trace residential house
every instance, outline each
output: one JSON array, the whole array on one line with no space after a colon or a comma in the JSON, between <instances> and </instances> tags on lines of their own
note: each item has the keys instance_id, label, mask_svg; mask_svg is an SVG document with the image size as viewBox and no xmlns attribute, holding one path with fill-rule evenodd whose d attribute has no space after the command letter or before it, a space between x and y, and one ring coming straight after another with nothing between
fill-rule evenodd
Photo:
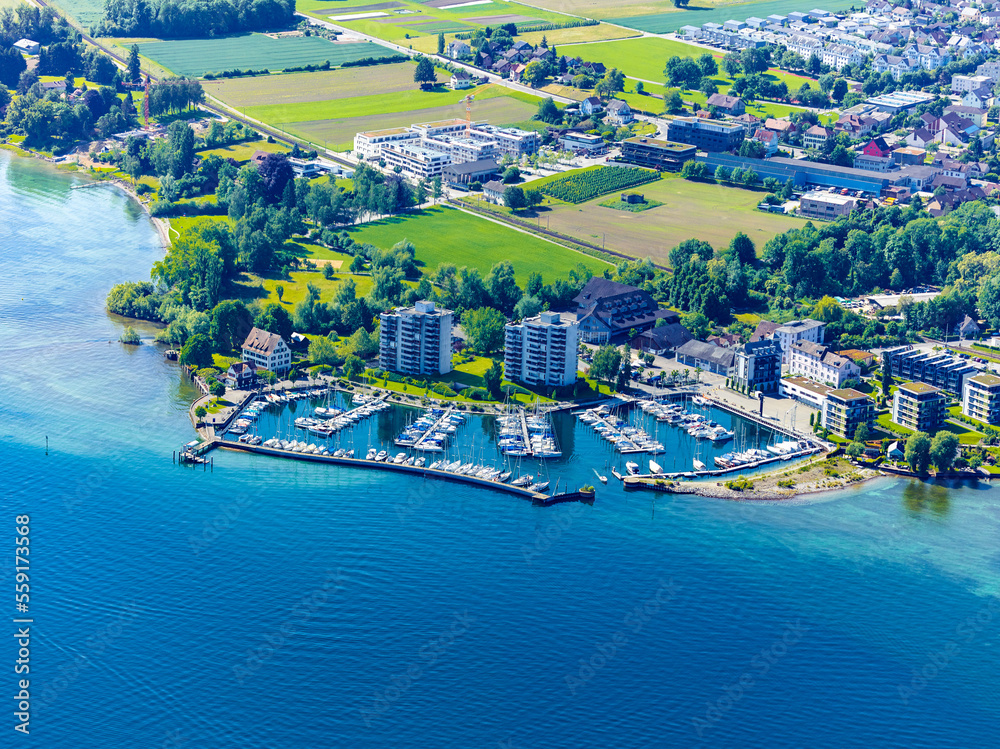
<instances>
[{"instance_id":1,"label":"residential house","mask_svg":"<svg viewBox=\"0 0 1000 749\"><path fill-rule=\"evenodd\" d=\"M835 124L834 128L836 132L842 132L846 133L852 137L860 137L869 134L876 124L874 119L865 115L845 115L841 116Z\"/></svg>"},{"instance_id":2,"label":"residential house","mask_svg":"<svg viewBox=\"0 0 1000 749\"><path fill-rule=\"evenodd\" d=\"M504 201L503 194L506 186L501 182L496 180L491 180L483 185L483 197L488 201L497 205L504 206Z\"/></svg>"},{"instance_id":3,"label":"residential house","mask_svg":"<svg viewBox=\"0 0 1000 749\"><path fill-rule=\"evenodd\" d=\"M257 365L252 361L242 361L231 364L226 373L224 383L228 388L241 390L246 389L252 386L256 379Z\"/></svg>"},{"instance_id":4,"label":"residential house","mask_svg":"<svg viewBox=\"0 0 1000 749\"><path fill-rule=\"evenodd\" d=\"M710 343L696 340L691 340L676 349L677 361L682 364L725 376L729 375L735 359L735 349L720 347Z\"/></svg>"},{"instance_id":5,"label":"residential house","mask_svg":"<svg viewBox=\"0 0 1000 749\"><path fill-rule=\"evenodd\" d=\"M765 156L772 156L777 152L779 143L779 135L775 132L761 128L759 128L754 133L751 140L761 143L764 147Z\"/></svg>"},{"instance_id":6,"label":"residential house","mask_svg":"<svg viewBox=\"0 0 1000 749\"><path fill-rule=\"evenodd\" d=\"M962 98L962 106L988 110L992 106L994 97L991 88L987 87L982 87L966 92Z\"/></svg>"},{"instance_id":7,"label":"residential house","mask_svg":"<svg viewBox=\"0 0 1000 749\"><path fill-rule=\"evenodd\" d=\"M580 103L580 111L582 115L589 117L600 113L604 111L604 105L600 98L596 97L587 97Z\"/></svg>"},{"instance_id":8,"label":"residential house","mask_svg":"<svg viewBox=\"0 0 1000 749\"><path fill-rule=\"evenodd\" d=\"M607 106L607 113L604 120L609 124L617 126L622 126L634 121L631 110L627 102L617 99L612 99Z\"/></svg>"},{"instance_id":9,"label":"residential house","mask_svg":"<svg viewBox=\"0 0 1000 749\"><path fill-rule=\"evenodd\" d=\"M981 373L970 377L965 381L962 391L962 413L966 416L987 424L994 426L1000 425L1000 377L990 373Z\"/></svg>"},{"instance_id":10,"label":"residential house","mask_svg":"<svg viewBox=\"0 0 1000 749\"><path fill-rule=\"evenodd\" d=\"M977 321L968 315L965 315L963 320L955 324L954 333L962 338L978 338L981 333L981 328Z\"/></svg>"},{"instance_id":11,"label":"residential house","mask_svg":"<svg viewBox=\"0 0 1000 749\"><path fill-rule=\"evenodd\" d=\"M764 124L764 128L777 134L782 141L788 141L791 136L795 135L798 131L797 126L789 120L783 119L767 118Z\"/></svg>"},{"instance_id":12,"label":"residential house","mask_svg":"<svg viewBox=\"0 0 1000 749\"><path fill-rule=\"evenodd\" d=\"M242 361L251 362L259 369L264 369L280 374L288 371L291 366L291 351L281 336L258 328L254 326L242 345Z\"/></svg>"},{"instance_id":13,"label":"residential house","mask_svg":"<svg viewBox=\"0 0 1000 749\"><path fill-rule=\"evenodd\" d=\"M803 136L803 145L808 148L822 149L833 133L828 129L819 125L815 125L806 130Z\"/></svg>"},{"instance_id":14,"label":"residential house","mask_svg":"<svg viewBox=\"0 0 1000 749\"><path fill-rule=\"evenodd\" d=\"M946 411L946 397L941 389L922 382L908 382L899 384L893 396L891 415L892 422L914 432L918 431L933 434L939 430L944 422Z\"/></svg>"},{"instance_id":15,"label":"residential house","mask_svg":"<svg viewBox=\"0 0 1000 749\"><path fill-rule=\"evenodd\" d=\"M749 339L752 342L772 338L774 333L782 324L766 320L759 320L754 332Z\"/></svg>"},{"instance_id":16,"label":"residential house","mask_svg":"<svg viewBox=\"0 0 1000 749\"><path fill-rule=\"evenodd\" d=\"M608 145L604 139L599 135L572 131L568 131L563 135L559 137L559 142L563 149L575 152L586 152L592 155L604 153L608 150Z\"/></svg>"},{"instance_id":17,"label":"residential house","mask_svg":"<svg viewBox=\"0 0 1000 749\"><path fill-rule=\"evenodd\" d=\"M710 109L713 107L726 114L733 116L737 116L745 113L745 105L742 99L737 96L732 96L716 93L709 96L705 105Z\"/></svg>"},{"instance_id":18,"label":"residential house","mask_svg":"<svg viewBox=\"0 0 1000 749\"><path fill-rule=\"evenodd\" d=\"M800 340L792 344L788 353L788 373L802 375L837 388L841 387L846 380L860 377L860 367L851 359L838 355L824 345L812 341Z\"/></svg>"},{"instance_id":19,"label":"residential house","mask_svg":"<svg viewBox=\"0 0 1000 749\"><path fill-rule=\"evenodd\" d=\"M905 459L905 453L903 448L903 444L899 441L894 441L887 447L886 456L890 461L901 462Z\"/></svg>"},{"instance_id":20,"label":"residential house","mask_svg":"<svg viewBox=\"0 0 1000 749\"><path fill-rule=\"evenodd\" d=\"M950 106L945 109L943 115L953 114L970 122L980 129L986 126L987 118L987 110L975 107L963 106Z\"/></svg>"},{"instance_id":21,"label":"residential house","mask_svg":"<svg viewBox=\"0 0 1000 749\"><path fill-rule=\"evenodd\" d=\"M465 69L460 69L451 75L449 86L454 90L458 90L470 88L474 85L470 74Z\"/></svg>"},{"instance_id":22,"label":"residential house","mask_svg":"<svg viewBox=\"0 0 1000 749\"><path fill-rule=\"evenodd\" d=\"M471 47L465 42L459 40L455 40L448 45L447 52L448 56L453 59L461 59L471 55Z\"/></svg>"},{"instance_id":23,"label":"residential house","mask_svg":"<svg viewBox=\"0 0 1000 749\"><path fill-rule=\"evenodd\" d=\"M649 293L636 287L611 281L602 277L592 277L574 299L581 340L588 343L606 343L622 339L632 331L634 335L651 328L661 319L667 324L679 322L679 315L675 312L661 308Z\"/></svg>"},{"instance_id":24,"label":"residential house","mask_svg":"<svg viewBox=\"0 0 1000 749\"><path fill-rule=\"evenodd\" d=\"M923 127L919 127L907 135L905 139L907 146L924 149L931 143L935 142L936 138L935 134Z\"/></svg>"},{"instance_id":25,"label":"residential house","mask_svg":"<svg viewBox=\"0 0 1000 749\"><path fill-rule=\"evenodd\" d=\"M766 339L755 342L748 342L736 348L732 373L732 385L738 389L748 392L760 392L769 393L777 391L781 373L782 350L776 341Z\"/></svg>"}]
</instances>

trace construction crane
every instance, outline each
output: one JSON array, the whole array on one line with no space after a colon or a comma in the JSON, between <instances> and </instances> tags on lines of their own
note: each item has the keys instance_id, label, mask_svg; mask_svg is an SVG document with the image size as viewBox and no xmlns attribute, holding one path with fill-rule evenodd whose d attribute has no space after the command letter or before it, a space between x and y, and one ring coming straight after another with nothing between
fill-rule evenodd
<instances>
[{"instance_id":1,"label":"construction crane","mask_svg":"<svg viewBox=\"0 0 1000 749\"><path fill-rule=\"evenodd\" d=\"M466 138L470 137L471 127L471 108L472 102L475 98L473 94L469 94L464 99L466 111L466 118L467 122L466 127Z\"/></svg>"}]
</instances>

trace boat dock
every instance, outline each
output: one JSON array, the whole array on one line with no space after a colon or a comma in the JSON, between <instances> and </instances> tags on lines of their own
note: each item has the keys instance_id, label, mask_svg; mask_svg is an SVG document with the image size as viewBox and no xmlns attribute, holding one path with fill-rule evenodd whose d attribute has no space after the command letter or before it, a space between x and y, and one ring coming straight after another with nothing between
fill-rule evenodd
<instances>
[{"instance_id":1,"label":"boat dock","mask_svg":"<svg viewBox=\"0 0 1000 749\"><path fill-rule=\"evenodd\" d=\"M440 451L440 448L436 446L432 447L424 444L426 439L440 430L443 424L450 421L450 418L453 411L453 407L447 407L444 412L414 443L412 447L418 451Z\"/></svg>"},{"instance_id":2,"label":"boat dock","mask_svg":"<svg viewBox=\"0 0 1000 749\"><path fill-rule=\"evenodd\" d=\"M655 474L636 474L622 477L625 488L635 488L652 479L668 479L672 480L685 479L699 479L719 477L755 469L766 466L779 461L786 461L819 453L825 450L819 446L815 446L808 449L782 455L778 455L731 467L700 471L663 473Z\"/></svg>"},{"instance_id":3,"label":"boat dock","mask_svg":"<svg viewBox=\"0 0 1000 749\"><path fill-rule=\"evenodd\" d=\"M556 494L550 495L515 486L486 479L429 468L383 461L379 462L360 458L337 457L312 453L305 453L228 441L215 440L210 443L202 443L210 446L275 457L287 458L312 462L391 471L455 482L475 485L479 487L515 495L539 505L547 506L568 501L583 501L592 503L594 498L592 492L584 495L577 492L565 494Z\"/></svg>"}]
</instances>

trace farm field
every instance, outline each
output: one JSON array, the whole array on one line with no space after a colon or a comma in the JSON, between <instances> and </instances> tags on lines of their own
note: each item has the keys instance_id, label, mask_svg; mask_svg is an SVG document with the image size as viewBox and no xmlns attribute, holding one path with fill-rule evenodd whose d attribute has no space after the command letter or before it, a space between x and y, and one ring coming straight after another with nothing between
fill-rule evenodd
<instances>
[{"instance_id":1,"label":"farm field","mask_svg":"<svg viewBox=\"0 0 1000 749\"><path fill-rule=\"evenodd\" d=\"M755 209L762 197L762 193L707 183L698 183L671 176L660 181L636 187L635 191L665 204L640 213L618 211L598 205L606 198L599 198L577 205L552 203L538 212L542 223L554 231L592 243L600 244L603 238L606 248L638 258L651 257L658 262L667 264L669 251L683 240L695 238L708 242L717 248L725 247L738 231L743 231L752 239L759 250L768 239L788 229L801 226L802 222L792 217L761 212Z\"/></svg>"},{"instance_id":2,"label":"farm field","mask_svg":"<svg viewBox=\"0 0 1000 749\"><path fill-rule=\"evenodd\" d=\"M23 0L0 0L0 9L9 8L13 8L15 9L25 1Z\"/></svg>"},{"instance_id":3,"label":"farm field","mask_svg":"<svg viewBox=\"0 0 1000 749\"><path fill-rule=\"evenodd\" d=\"M322 143L337 150L352 149L354 134L362 131L405 126L415 123L465 117L464 92L441 91L427 92L411 90L406 91L322 102L307 102L246 108L246 114L315 143ZM511 92L498 86L486 85L477 90L472 118L498 125L507 125L528 120L537 110L536 100L529 95Z\"/></svg>"},{"instance_id":4,"label":"farm field","mask_svg":"<svg viewBox=\"0 0 1000 749\"><path fill-rule=\"evenodd\" d=\"M561 201L577 204L586 202L594 198L654 181L659 179L659 174L650 170L634 167L598 167L600 168L576 171L551 179L539 180L542 192Z\"/></svg>"},{"instance_id":5,"label":"farm field","mask_svg":"<svg viewBox=\"0 0 1000 749\"><path fill-rule=\"evenodd\" d=\"M707 22L723 23L729 19L742 21L751 16L766 18L770 14L786 15L792 11L808 11L813 7L799 0L766 0L765 2L745 3L707 7L690 7L682 11L671 9L663 12L644 15L632 15L625 17L601 17L605 20L642 31L654 33L665 33L674 32L686 25L700 26ZM831 12L843 11L848 5L842 0L826 7Z\"/></svg>"},{"instance_id":6,"label":"farm field","mask_svg":"<svg viewBox=\"0 0 1000 749\"><path fill-rule=\"evenodd\" d=\"M324 71L293 73L278 75L204 81L202 85L207 94L214 96L235 107L280 106L305 102L322 102L368 95L375 91L385 94L399 91L416 92L413 77L415 63L402 62L394 64L365 67L353 67ZM443 77L438 73L439 80Z\"/></svg>"},{"instance_id":7,"label":"farm field","mask_svg":"<svg viewBox=\"0 0 1000 749\"><path fill-rule=\"evenodd\" d=\"M394 54L385 47L368 42L354 43L334 43L320 37L289 37L277 39L255 33L213 39L146 42L139 44L140 54L178 75L196 76L235 68L276 70L310 64L320 64L327 60L333 65L367 57L382 57Z\"/></svg>"},{"instance_id":8,"label":"farm field","mask_svg":"<svg viewBox=\"0 0 1000 749\"><path fill-rule=\"evenodd\" d=\"M505 259L512 261L518 283L524 285L530 272L539 272L547 283L566 276L567 272L581 263L598 274L608 267L608 263L557 245L537 237L456 209L438 206L418 213L384 219L348 230L354 240L361 243L368 242L382 248L388 248L407 238L416 248L416 259L426 274L433 274L441 263L478 268L484 278L495 263Z\"/></svg>"},{"instance_id":9,"label":"farm field","mask_svg":"<svg viewBox=\"0 0 1000 749\"><path fill-rule=\"evenodd\" d=\"M469 31L489 25L494 26L508 22L530 25L565 21L565 16L540 8L532 7L512 2L488 0L482 4L462 7L446 7L460 3L435 0L420 2L413 0L394 0L390 3L369 4L369 0L348 0L334 4L327 0L298 0L297 11L373 36L401 44L411 45L423 51L433 51L433 47L425 48L428 38L433 44L439 31L450 34L460 31ZM414 42L422 40L423 44Z\"/></svg>"},{"instance_id":10,"label":"farm field","mask_svg":"<svg viewBox=\"0 0 1000 749\"><path fill-rule=\"evenodd\" d=\"M51 3L56 9L60 10L85 29L102 20L104 15L104 0L59 0ZM0 8L5 2L9 3L13 0L0 0Z\"/></svg>"}]
</instances>

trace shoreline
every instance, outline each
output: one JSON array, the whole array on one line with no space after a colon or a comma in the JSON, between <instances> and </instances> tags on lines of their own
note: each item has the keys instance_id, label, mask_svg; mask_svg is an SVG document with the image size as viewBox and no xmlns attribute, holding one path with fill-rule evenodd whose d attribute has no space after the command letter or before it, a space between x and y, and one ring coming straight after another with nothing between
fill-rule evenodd
<instances>
[{"instance_id":1,"label":"shoreline","mask_svg":"<svg viewBox=\"0 0 1000 749\"><path fill-rule=\"evenodd\" d=\"M104 184L112 185L120 189L138 205L145 213L151 222L160 240L162 248L166 253L172 243L170 237L170 225L167 219L152 216L146 203L144 203L132 187L118 178L111 177L105 178L98 177L89 165L80 162L81 153L76 151L66 156L72 160L57 163L39 153L15 144L4 141L0 143L0 149L8 151L17 156L39 160L57 168L62 164L70 164L74 166L73 172L89 180L89 186L96 186Z\"/></svg>"}]
</instances>

